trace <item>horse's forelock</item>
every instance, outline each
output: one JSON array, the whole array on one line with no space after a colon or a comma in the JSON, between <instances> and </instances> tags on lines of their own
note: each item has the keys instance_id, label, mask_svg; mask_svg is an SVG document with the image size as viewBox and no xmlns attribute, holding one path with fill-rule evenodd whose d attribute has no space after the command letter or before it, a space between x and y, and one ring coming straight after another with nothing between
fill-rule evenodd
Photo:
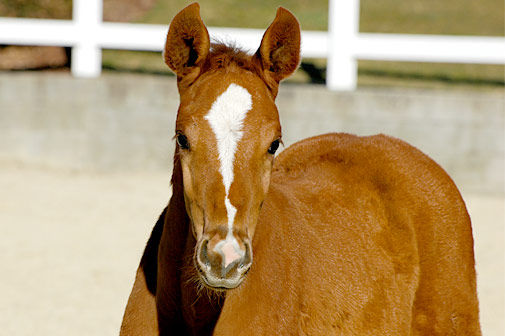
<instances>
[{"instance_id":1,"label":"horse's forelock","mask_svg":"<svg viewBox=\"0 0 505 336\"><path fill-rule=\"evenodd\" d=\"M234 65L246 70L252 70L253 68L252 56L246 52L242 50L233 43L220 41L215 41L211 44L211 48L204 67L204 71L207 70L211 70L220 69Z\"/></svg>"}]
</instances>

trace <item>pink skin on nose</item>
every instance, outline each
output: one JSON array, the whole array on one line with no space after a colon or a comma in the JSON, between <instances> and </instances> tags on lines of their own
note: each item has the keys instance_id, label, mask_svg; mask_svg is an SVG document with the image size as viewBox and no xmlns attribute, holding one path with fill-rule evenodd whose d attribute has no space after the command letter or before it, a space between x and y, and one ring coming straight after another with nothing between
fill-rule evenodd
<instances>
[{"instance_id":1,"label":"pink skin on nose","mask_svg":"<svg viewBox=\"0 0 505 336\"><path fill-rule=\"evenodd\" d=\"M224 268L225 268L232 263L240 258L240 256L236 251L232 243L225 242L221 248L222 255L224 260Z\"/></svg>"}]
</instances>

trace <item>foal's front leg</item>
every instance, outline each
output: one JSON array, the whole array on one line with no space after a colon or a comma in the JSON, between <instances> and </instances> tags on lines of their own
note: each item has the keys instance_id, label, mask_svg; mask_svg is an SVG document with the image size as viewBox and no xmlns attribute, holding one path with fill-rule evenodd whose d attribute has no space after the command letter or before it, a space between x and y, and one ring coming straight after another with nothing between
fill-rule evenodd
<instances>
[{"instance_id":1,"label":"foal's front leg","mask_svg":"<svg viewBox=\"0 0 505 336\"><path fill-rule=\"evenodd\" d=\"M155 295L157 284L157 263L158 249L163 229L167 208L165 208L154 227L145 249L139 266L137 270L135 281L126 307L120 331L120 336L141 335L158 335L157 311Z\"/></svg>"},{"instance_id":2,"label":"foal's front leg","mask_svg":"<svg viewBox=\"0 0 505 336\"><path fill-rule=\"evenodd\" d=\"M139 266L133 288L128 301L125 311L120 331L120 336L127 336L144 335L148 336L153 335L159 335L158 330L155 296L148 289L146 282L145 274L141 266Z\"/></svg>"}]
</instances>

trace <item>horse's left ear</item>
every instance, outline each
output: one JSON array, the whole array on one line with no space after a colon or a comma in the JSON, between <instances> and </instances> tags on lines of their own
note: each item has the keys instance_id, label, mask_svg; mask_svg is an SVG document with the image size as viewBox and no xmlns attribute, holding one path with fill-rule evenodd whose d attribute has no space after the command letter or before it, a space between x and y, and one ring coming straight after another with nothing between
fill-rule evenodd
<instances>
[{"instance_id":1,"label":"horse's left ear","mask_svg":"<svg viewBox=\"0 0 505 336\"><path fill-rule=\"evenodd\" d=\"M210 44L209 34L204 24L201 19L199 12L200 8L198 3L193 3L182 10L175 16L170 25L166 40L164 51L164 59L166 64L174 71L177 76L179 89L190 85L197 78L201 71L201 68L209 52Z\"/></svg>"},{"instance_id":2,"label":"horse's left ear","mask_svg":"<svg viewBox=\"0 0 505 336\"><path fill-rule=\"evenodd\" d=\"M264 78L267 84L276 96L279 81L290 75L295 71L299 64L300 58L300 26L298 20L286 9L279 7L276 16L274 20L264 34L260 47L256 53L256 57L260 59Z\"/></svg>"}]
</instances>

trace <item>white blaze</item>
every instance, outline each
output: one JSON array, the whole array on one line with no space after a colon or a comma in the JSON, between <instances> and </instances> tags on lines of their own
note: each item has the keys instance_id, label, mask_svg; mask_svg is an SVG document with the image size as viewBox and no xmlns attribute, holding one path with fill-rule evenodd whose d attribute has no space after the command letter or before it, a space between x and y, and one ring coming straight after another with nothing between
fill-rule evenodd
<instances>
[{"instance_id":1,"label":"white blaze","mask_svg":"<svg viewBox=\"0 0 505 336\"><path fill-rule=\"evenodd\" d=\"M231 83L228 87L214 102L210 110L205 117L209 123L216 137L220 164L220 172L222 176L225 189L225 205L227 213L228 227L228 233L226 239L227 243L232 243L237 251L240 251L238 243L234 238L232 234L234 219L237 210L231 203L229 199L229 192L234 176L233 170L235 155L238 143L243 135L242 129L244 120L247 113L252 107L252 98L250 93L244 88L236 84ZM221 242L216 245L217 249L224 242Z\"/></svg>"}]
</instances>

